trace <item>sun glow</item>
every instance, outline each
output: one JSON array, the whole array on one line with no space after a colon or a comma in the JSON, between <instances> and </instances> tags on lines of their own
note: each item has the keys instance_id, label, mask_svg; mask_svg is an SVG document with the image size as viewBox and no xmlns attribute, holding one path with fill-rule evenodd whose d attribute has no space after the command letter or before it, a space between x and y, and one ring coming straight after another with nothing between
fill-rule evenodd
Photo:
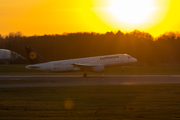
<instances>
[{"instance_id":1,"label":"sun glow","mask_svg":"<svg viewBox=\"0 0 180 120\"><path fill-rule=\"evenodd\" d=\"M147 19L151 17L152 17L152 12L156 9L153 5L152 1L150 0L113 0L109 8L107 8L107 9L116 20L124 23L131 24L137 24L146 22Z\"/></svg>"},{"instance_id":2,"label":"sun glow","mask_svg":"<svg viewBox=\"0 0 180 120\"><path fill-rule=\"evenodd\" d=\"M109 26L115 30L117 30L119 29L123 31L131 31L135 29L142 30L149 30L154 27L158 24L162 22L165 18L169 10L169 1L171 0L98 0L98 3L96 0L92 0L93 3L95 7L92 8L92 12L93 10L94 12L103 23ZM103 3L103 5L100 4Z\"/></svg>"},{"instance_id":3,"label":"sun glow","mask_svg":"<svg viewBox=\"0 0 180 120\"><path fill-rule=\"evenodd\" d=\"M171 31L179 31L180 25L180 16L179 12L180 0L64 0L26 0L28 1L22 0L0 0L0 10L1 16L0 23L1 27L0 31L0 35L7 35L11 32L21 31L25 35L31 35L38 34L36 35L53 34L58 34L76 32L93 32L104 33L108 31L116 31L120 30L124 32L129 32L137 29L141 31L148 32L154 36L157 36L166 32Z\"/></svg>"}]
</instances>

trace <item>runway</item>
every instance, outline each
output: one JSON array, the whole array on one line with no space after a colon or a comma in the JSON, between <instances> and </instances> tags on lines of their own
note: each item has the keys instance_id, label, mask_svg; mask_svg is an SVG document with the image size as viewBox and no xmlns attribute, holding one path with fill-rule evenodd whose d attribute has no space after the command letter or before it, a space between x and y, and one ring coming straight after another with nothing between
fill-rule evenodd
<instances>
[{"instance_id":1,"label":"runway","mask_svg":"<svg viewBox=\"0 0 180 120\"><path fill-rule=\"evenodd\" d=\"M81 77L83 76L77 75L73 75L45 76L37 75L39 76L28 75L30 76L0 76L0 82L3 84L0 84L0 88L16 88L35 87L50 87L69 86L100 86L119 85L140 85L167 84L180 84L180 75L125 75L121 76L117 75L103 75L105 76L90 75L86 78ZM2 83L8 81L13 83ZM15 84L14 82L15 80Z\"/></svg>"}]
</instances>

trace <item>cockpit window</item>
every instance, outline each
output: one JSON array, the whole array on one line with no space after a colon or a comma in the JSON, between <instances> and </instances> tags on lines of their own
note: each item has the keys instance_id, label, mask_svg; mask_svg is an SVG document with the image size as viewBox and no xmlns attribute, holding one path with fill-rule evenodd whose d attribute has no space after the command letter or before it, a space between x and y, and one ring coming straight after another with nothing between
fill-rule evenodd
<instances>
[{"instance_id":1,"label":"cockpit window","mask_svg":"<svg viewBox=\"0 0 180 120\"><path fill-rule=\"evenodd\" d=\"M128 56L127 58L130 59L132 57Z\"/></svg>"}]
</instances>

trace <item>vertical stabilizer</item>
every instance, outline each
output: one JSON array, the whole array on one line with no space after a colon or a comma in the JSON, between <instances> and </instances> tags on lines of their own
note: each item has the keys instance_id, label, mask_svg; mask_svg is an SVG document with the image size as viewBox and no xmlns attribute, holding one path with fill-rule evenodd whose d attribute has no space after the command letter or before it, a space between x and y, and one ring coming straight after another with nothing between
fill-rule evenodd
<instances>
[{"instance_id":1,"label":"vertical stabilizer","mask_svg":"<svg viewBox=\"0 0 180 120\"><path fill-rule=\"evenodd\" d=\"M25 47L26 50L31 63L32 64L44 63L47 62L44 58L40 55L31 47Z\"/></svg>"}]
</instances>

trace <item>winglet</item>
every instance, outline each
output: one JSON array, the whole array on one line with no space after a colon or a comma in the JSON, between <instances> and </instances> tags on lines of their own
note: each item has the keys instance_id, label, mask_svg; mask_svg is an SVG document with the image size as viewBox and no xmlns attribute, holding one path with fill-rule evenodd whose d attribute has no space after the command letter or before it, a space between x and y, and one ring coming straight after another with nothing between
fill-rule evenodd
<instances>
[{"instance_id":1,"label":"winglet","mask_svg":"<svg viewBox=\"0 0 180 120\"><path fill-rule=\"evenodd\" d=\"M44 63L47 62L44 58L40 55L31 47L25 47L26 50L31 63L32 64Z\"/></svg>"}]
</instances>

